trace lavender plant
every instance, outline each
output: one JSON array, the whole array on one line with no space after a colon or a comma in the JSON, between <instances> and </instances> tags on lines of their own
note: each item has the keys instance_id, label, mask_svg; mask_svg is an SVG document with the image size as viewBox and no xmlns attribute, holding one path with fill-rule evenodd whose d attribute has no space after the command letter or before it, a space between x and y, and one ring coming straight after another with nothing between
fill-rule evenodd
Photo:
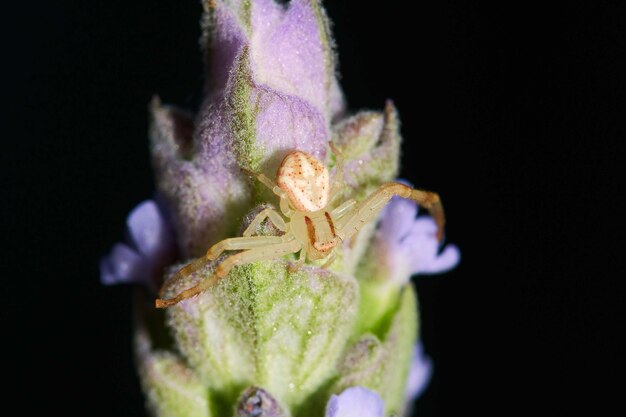
<instances>
[{"instance_id":1,"label":"lavender plant","mask_svg":"<svg viewBox=\"0 0 626 417\"><path fill-rule=\"evenodd\" d=\"M432 366L418 342L417 300L409 279L412 275L438 273L456 266L460 253L453 244L441 248L436 236L437 226L430 216L417 216L418 207L412 201L394 198L383 211L379 222L368 223L352 240L341 243L338 259L325 269L320 262L309 262L298 270L288 267L296 261L292 255L241 265L205 291L164 311L153 308L158 289L187 262L202 255L211 245L225 238L239 236L258 212L276 201L276 197L244 174L243 169L273 177L283 157L292 150L307 152L345 179L341 197L359 199L397 176L400 141L398 115L390 101L382 112L362 112L346 117L343 97L336 78L333 45L326 16L318 0L293 0L286 5L270 0L218 0L205 2L202 43L209 77L204 102L196 116L153 99L151 107L151 151L159 198L141 203L127 218L127 242L117 244L101 262L102 283L135 283L141 290L137 292L135 348L137 364L149 410L154 416L375 417L401 415L427 383ZM175 284L182 289L211 276L216 263L209 263ZM269 221L258 226L258 235L280 234ZM346 159L342 167L328 148L330 140Z\"/></svg>"}]
</instances>

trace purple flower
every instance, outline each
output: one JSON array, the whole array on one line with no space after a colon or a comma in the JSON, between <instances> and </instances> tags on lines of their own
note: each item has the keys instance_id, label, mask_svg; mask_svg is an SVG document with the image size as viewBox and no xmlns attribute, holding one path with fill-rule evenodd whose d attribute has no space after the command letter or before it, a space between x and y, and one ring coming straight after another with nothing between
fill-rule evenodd
<instances>
[{"instance_id":1,"label":"purple flower","mask_svg":"<svg viewBox=\"0 0 626 417\"><path fill-rule=\"evenodd\" d=\"M122 283L129 283L146 285L155 292L160 284L161 276L164 267L172 263L175 258L175 244L171 229L154 200L146 200L133 209L127 219L127 243L116 243L108 256L101 258L100 265L101 282L106 285Z\"/></svg>"},{"instance_id":2,"label":"purple flower","mask_svg":"<svg viewBox=\"0 0 626 417\"><path fill-rule=\"evenodd\" d=\"M439 254L439 243L436 237L437 227L433 219L428 216L417 217L418 207L416 203L410 200L394 197L384 210L380 224L376 232L374 243L374 250L377 256L378 269L382 269L382 276L401 285L407 282L413 274L432 274L446 271L456 266L460 259L460 251L456 245L447 244Z\"/></svg>"},{"instance_id":3,"label":"purple flower","mask_svg":"<svg viewBox=\"0 0 626 417\"><path fill-rule=\"evenodd\" d=\"M334 58L327 20L318 1L294 0L287 6L273 0L235 1L207 1L205 44L210 59L207 63L211 77L208 81L207 97L194 123L192 118L155 101L153 106L152 153L158 188L170 207L183 258L198 256L214 243L229 236L238 229L236 221L250 209L255 196L247 177L240 172L242 167L273 177L280 162L289 151L295 149L306 152L322 160L326 158L327 144L331 137L331 121L343 108L343 99L336 80Z\"/></svg>"},{"instance_id":4,"label":"purple flower","mask_svg":"<svg viewBox=\"0 0 626 417\"><path fill-rule=\"evenodd\" d=\"M326 413L326 417L384 417L384 404L379 394L364 387L357 386L345 389L341 394L332 396L327 405Z\"/></svg>"},{"instance_id":5,"label":"purple flower","mask_svg":"<svg viewBox=\"0 0 626 417\"><path fill-rule=\"evenodd\" d=\"M415 347L414 354L409 373L405 394L407 402L411 401L421 395L428 385L429 382L432 375L432 360L424 354L422 342L418 342Z\"/></svg>"}]
</instances>

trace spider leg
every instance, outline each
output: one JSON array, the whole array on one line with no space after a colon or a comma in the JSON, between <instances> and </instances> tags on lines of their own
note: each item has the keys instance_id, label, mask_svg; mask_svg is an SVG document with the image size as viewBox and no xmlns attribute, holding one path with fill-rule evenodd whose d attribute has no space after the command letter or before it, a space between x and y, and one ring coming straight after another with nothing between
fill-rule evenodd
<instances>
[{"instance_id":1,"label":"spider leg","mask_svg":"<svg viewBox=\"0 0 626 417\"><path fill-rule=\"evenodd\" d=\"M442 241L445 219L443 207L437 193L414 189L401 183L396 183L392 182L383 184L376 190L336 222L337 235L344 241L352 236L361 229L363 225L375 218L393 196L397 195L401 197L413 200L428 210L431 215L434 219L437 225L437 240Z\"/></svg>"},{"instance_id":2,"label":"spider leg","mask_svg":"<svg viewBox=\"0 0 626 417\"><path fill-rule=\"evenodd\" d=\"M254 177L271 190L277 195L282 198L286 196L283 190L275 184L272 180L262 173L256 173L252 171L248 170L244 168L241 168L242 171L248 175Z\"/></svg>"},{"instance_id":3,"label":"spider leg","mask_svg":"<svg viewBox=\"0 0 626 417\"><path fill-rule=\"evenodd\" d=\"M285 216L290 217L293 215L294 211L290 208L289 201L287 197L281 197L280 200L280 207L281 211Z\"/></svg>"},{"instance_id":4,"label":"spider leg","mask_svg":"<svg viewBox=\"0 0 626 417\"><path fill-rule=\"evenodd\" d=\"M333 179L333 187L332 185L329 201L333 202L335 198L337 198L345 188L344 173L344 162L345 158L343 154L335 145L331 140L329 145L336 158L335 176Z\"/></svg>"},{"instance_id":5,"label":"spider leg","mask_svg":"<svg viewBox=\"0 0 626 417\"><path fill-rule=\"evenodd\" d=\"M321 266L321 268L326 269L330 267L335 260L337 255L336 254L336 250L333 249L332 252L325 263Z\"/></svg>"},{"instance_id":6,"label":"spider leg","mask_svg":"<svg viewBox=\"0 0 626 417\"><path fill-rule=\"evenodd\" d=\"M217 283L218 281L227 276L231 269L235 266L263 260L268 260L277 258L287 254L295 252L303 246L294 238L288 241L248 250L232 255L227 258L221 263L217 267L211 277L203 280L195 286L182 291L174 297L169 299L157 299L154 305L158 308L165 308L171 306L201 293Z\"/></svg>"},{"instance_id":7,"label":"spider leg","mask_svg":"<svg viewBox=\"0 0 626 417\"><path fill-rule=\"evenodd\" d=\"M343 203L342 204L331 211L332 218L336 220L344 216L357 202L356 200L352 199L351 199Z\"/></svg>"},{"instance_id":8,"label":"spider leg","mask_svg":"<svg viewBox=\"0 0 626 417\"><path fill-rule=\"evenodd\" d=\"M297 271L301 268L304 263L306 259L306 252L303 248L300 252L298 259L295 263L292 263L289 267L289 273L293 273Z\"/></svg>"},{"instance_id":9,"label":"spider leg","mask_svg":"<svg viewBox=\"0 0 626 417\"><path fill-rule=\"evenodd\" d=\"M253 235L256 231L260 224L267 218L280 230L284 232L287 232L287 227L282 217L273 209L268 207L264 209L254 218L250 224L243 233L243 237L249 237Z\"/></svg>"},{"instance_id":10,"label":"spider leg","mask_svg":"<svg viewBox=\"0 0 626 417\"><path fill-rule=\"evenodd\" d=\"M227 238L213 245L206 253L205 258L211 261L216 260L224 250L229 250L256 249L257 248L273 244L277 244L285 242L285 239L281 236L252 236L250 237Z\"/></svg>"},{"instance_id":11,"label":"spider leg","mask_svg":"<svg viewBox=\"0 0 626 417\"><path fill-rule=\"evenodd\" d=\"M244 168L240 168L243 172L252 177L254 177L271 190L275 194L280 197L280 207L282 212L289 218L293 212L289 207L288 198L284 191L279 187L268 177L261 173L256 173Z\"/></svg>"},{"instance_id":12,"label":"spider leg","mask_svg":"<svg viewBox=\"0 0 626 417\"><path fill-rule=\"evenodd\" d=\"M281 237L275 236L257 236L253 237L230 238L223 240L217 243L210 248L205 255L191 262L177 271L174 275L163 284L159 293L161 298L169 288L181 278L190 275L208 263L215 260L225 250L233 250L250 249L283 242L285 240Z\"/></svg>"}]
</instances>

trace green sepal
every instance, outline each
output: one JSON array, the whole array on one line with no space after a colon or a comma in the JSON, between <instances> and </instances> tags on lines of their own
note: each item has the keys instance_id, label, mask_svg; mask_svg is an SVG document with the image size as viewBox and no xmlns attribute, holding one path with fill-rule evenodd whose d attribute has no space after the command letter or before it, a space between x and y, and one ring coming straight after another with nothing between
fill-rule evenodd
<instances>
[{"instance_id":1,"label":"green sepal","mask_svg":"<svg viewBox=\"0 0 626 417\"><path fill-rule=\"evenodd\" d=\"M398 307L398 299L402 291L396 283L388 281L377 281L369 279L362 279L360 282L360 300L359 312L355 329L355 334L371 333L381 338L386 333Z\"/></svg>"},{"instance_id":2,"label":"green sepal","mask_svg":"<svg viewBox=\"0 0 626 417\"><path fill-rule=\"evenodd\" d=\"M387 330L382 337L371 334L364 335L348 350L339 366L339 376L331 391L338 394L350 386L363 386L379 393L384 401L386 415L400 415L404 409L405 390L411 361L417 335L417 302L413 287L407 284L401 291Z\"/></svg>"},{"instance_id":3,"label":"green sepal","mask_svg":"<svg viewBox=\"0 0 626 417\"><path fill-rule=\"evenodd\" d=\"M146 398L147 406L152 416L161 417L211 417L210 405L207 390L195 374L181 359L171 352L153 349L152 342L146 329L141 326L136 330L135 345L139 375Z\"/></svg>"},{"instance_id":4,"label":"green sepal","mask_svg":"<svg viewBox=\"0 0 626 417\"><path fill-rule=\"evenodd\" d=\"M180 351L208 389L225 403L233 404L244 388L253 385L263 387L282 403L289 407L297 405L335 374L335 366L352 332L358 303L358 287L354 278L311 267L303 267L299 272L289 273L285 261L263 261L236 267L229 275L200 295L168 309L168 323ZM170 290L172 294L195 283L198 278L209 278L211 266L187 278Z\"/></svg>"},{"instance_id":5,"label":"green sepal","mask_svg":"<svg viewBox=\"0 0 626 417\"><path fill-rule=\"evenodd\" d=\"M245 46L234 64L233 72L230 77L229 92L226 99L229 117L228 118L229 130L232 134L234 139L233 143L237 160L240 166L255 172L259 170L261 164L265 156L263 150L255 143L256 129L255 123L259 109L255 108L250 98L252 77L250 66L250 57L249 48Z\"/></svg>"},{"instance_id":6,"label":"green sepal","mask_svg":"<svg viewBox=\"0 0 626 417\"><path fill-rule=\"evenodd\" d=\"M334 142L345 158L344 176L354 192L351 197L360 199L371 192L382 183L394 180L398 174L401 137L400 132L400 125L397 112L392 102L387 101L384 112L362 112L342 122L334 128Z\"/></svg>"},{"instance_id":7,"label":"green sepal","mask_svg":"<svg viewBox=\"0 0 626 417\"><path fill-rule=\"evenodd\" d=\"M341 202L354 197L358 202L377 189L382 183L391 181L396 179L399 171L399 158L401 138L399 129L400 125L397 112L392 102L387 101L384 112L363 111L339 123L333 130L333 141L341 153L344 159L344 172L343 177L346 184ZM344 245L343 258L346 273L355 274L359 280L367 278L370 274L366 270L363 274L359 265L366 253L375 230L376 220L375 218L361 229L348 245ZM337 157L335 156L330 166L335 167L337 162Z\"/></svg>"}]
</instances>

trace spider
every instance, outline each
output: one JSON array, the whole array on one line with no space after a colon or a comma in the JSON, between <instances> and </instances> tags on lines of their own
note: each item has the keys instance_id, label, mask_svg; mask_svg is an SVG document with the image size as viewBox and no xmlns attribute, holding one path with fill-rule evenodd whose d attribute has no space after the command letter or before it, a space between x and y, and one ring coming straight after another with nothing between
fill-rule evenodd
<instances>
[{"instance_id":1,"label":"spider","mask_svg":"<svg viewBox=\"0 0 626 417\"><path fill-rule=\"evenodd\" d=\"M225 258L215 269L212 276L168 299L160 298L155 302L156 308L166 308L201 293L226 276L234 266L265 260L275 259L291 253L300 252L297 262L289 269L296 270L308 259L312 261L326 259L322 267L327 268L334 261L339 243L350 239L367 223L373 220L394 195L413 200L427 209L434 218L438 228L437 239L441 241L443 233L444 213L438 194L412 188L404 184L393 182L385 183L360 202L350 199L335 207L334 200L342 195L344 185L342 177L343 158L332 142L330 146L337 157L337 176L331 189L329 172L322 162L311 155L301 151L293 151L287 154L278 168L275 182L263 174L243 170L249 175L255 177L281 199L279 205L282 216L274 208L265 208L255 217L243 233L243 237L225 239L213 245L206 254L180 269L165 283L160 292L161 298L173 283L215 260L225 251L238 250L242 251ZM278 236L252 236L266 218L285 234Z\"/></svg>"}]
</instances>

